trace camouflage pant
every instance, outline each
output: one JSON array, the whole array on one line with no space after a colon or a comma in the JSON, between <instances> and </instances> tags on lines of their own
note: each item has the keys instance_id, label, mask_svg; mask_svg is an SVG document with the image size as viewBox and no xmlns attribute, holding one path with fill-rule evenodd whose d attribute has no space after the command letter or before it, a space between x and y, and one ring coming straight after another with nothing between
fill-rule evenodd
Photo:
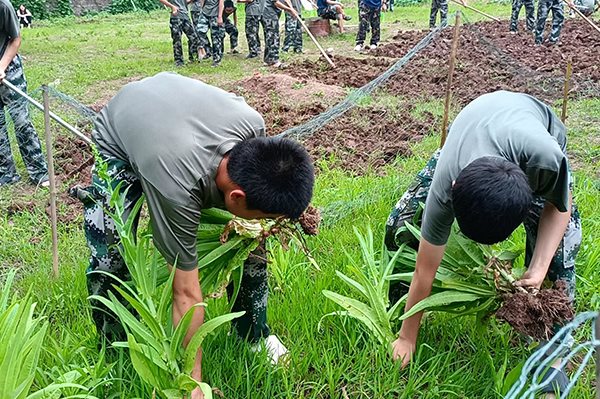
<instances>
[{"instance_id":1,"label":"camouflage pant","mask_svg":"<svg viewBox=\"0 0 600 399\"><path fill-rule=\"evenodd\" d=\"M262 18L263 30L264 28L265 43L264 62L269 65L276 64L279 60L279 50L280 46L279 29L279 15L263 15Z\"/></svg>"},{"instance_id":2,"label":"camouflage pant","mask_svg":"<svg viewBox=\"0 0 600 399\"><path fill-rule=\"evenodd\" d=\"M228 33L230 40L230 46L231 50L232 50L238 46L238 40L239 32L237 27L233 24L229 18L227 18L223 21L224 23L224 28L227 35Z\"/></svg>"},{"instance_id":3,"label":"camouflage pant","mask_svg":"<svg viewBox=\"0 0 600 399\"><path fill-rule=\"evenodd\" d=\"M405 243L416 250L418 246L418 240L410 233L401 229L407 222L421 226L422 221L421 206L425 203L439 157L440 152L438 149L427 163L424 169L420 171L415 179L392 210L386 224L385 244L389 250L397 250L399 243ZM550 281L562 280L566 282L570 296L574 299L575 289L575 261L582 239L580 215L575 204L573 204L569 223L562 240L551 262L547 276ZM529 265L535 246L540 217L545 203L544 199L540 197L535 197L530 211L523 223L526 231L526 245L525 264ZM400 298L402 287L397 285L392 287L390 296L396 300Z\"/></svg>"},{"instance_id":4,"label":"camouflage pant","mask_svg":"<svg viewBox=\"0 0 600 399\"><path fill-rule=\"evenodd\" d=\"M286 12L285 15L285 35L283 47L283 51L288 51L292 46L295 52L301 52L303 47L302 26L299 20L293 16Z\"/></svg>"},{"instance_id":5,"label":"camouflage pant","mask_svg":"<svg viewBox=\"0 0 600 399\"><path fill-rule=\"evenodd\" d=\"M204 32L204 37L207 38L206 34L210 28L212 46L212 55L214 63L220 63L223 57L224 49L225 28L217 23L218 16L209 16L203 15L203 18L199 18L197 28L199 32ZM202 48L208 46L208 40L201 43Z\"/></svg>"},{"instance_id":6,"label":"camouflage pant","mask_svg":"<svg viewBox=\"0 0 600 399\"><path fill-rule=\"evenodd\" d=\"M429 24L430 28L434 28L436 24L436 21L438 10L440 14L440 21L441 25L446 25L447 23L448 4L447 0L432 0Z\"/></svg>"},{"instance_id":7,"label":"camouflage pant","mask_svg":"<svg viewBox=\"0 0 600 399\"><path fill-rule=\"evenodd\" d=\"M564 12L561 0L539 0L535 36L535 43L540 45L543 41L544 32L546 24L546 20L550 11L552 11L552 26L549 41L552 43L556 43L559 39L564 20Z\"/></svg>"},{"instance_id":8,"label":"camouflage pant","mask_svg":"<svg viewBox=\"0 0 600 399\"><path fill-rule=\"evenodd\" d=\"M248 44L249 52L249 57L256 57L260 54L261 50L261 46L259 34L259 26L261 23L263 27L263 31L265 31L265 25L264 21L260 15L246 15L245 26L245 32Z\"/></svg>"},{"instance_id":9,"label":"camouflage pant","mask_svg":"<svg viewBox=\"0 0 600 399\"><path fill-rule=\"evenodd\" d=\"M28 102L4 85L0 85L0 184L8 183L19 179L12 154L8 134L8 129L5 111L7 109L14 124L15 134L21 155L30 177L31 181L37 184L47 178L47 167L38 136L32 124L28 109ZM23 70L20 56L18 54L7 67L5 79L13 84L23 91L27 92L27 85Z\"/></svg>"},{"instance_id":10,"label":"camouflage pant","mask_svg":"<svg viewBox=\"0 0 600 399\"><path fill-rule=\"evenodd\" d=\"M534 0L513 0L512 5L512 11L510 23L510 31L517 32L518 21L519 15L522 8L524 5L526 12L526 26L528 31L534 31L535 27L534 8Z\"/></svg>"},{"instance_id":11,"label":"camouflage pant","mask_svg":"<svg viewBox=\"0 0 600 399\"><path fill-rule=\"evenodd\" d=\"M199 41L199 48L203 48L205 52L206 56L211 56L211 44L207 36L208 28L208 22L204 22L200 24L201 19L207 19L201 11L191 11L192 23L193 26L196 31ZM189 51L192 55L192 50L191 46L189 46ZM202 31L205 26L206 30ZM188 42L188 45L192 43Z\"/></svg>"},{"instance_id":12,"label":"camouflage pant","mask_svg":"<svg viewBox=\"0 0 600 399\"><path fill-rule=\"evenodd\" d=\"M193 61L198 50L199 46L199 39L190 21L187 19L171 17L170 20L170 27L173 44L174 60L177 65L182 65L184 62L182 44L182 35L184 32L188 39L188 46L190 61Z\"/></svg>"},{"instance_id":13,"label":"camouflage pant","mask_svg":"<svg viewBox=\"0 0 600 399\"><path fill-rule=\"evenodd\" d=\"M368 28L370 26L372 34L370 43L375 45L379 43L380 37L380 23L381 9L372 9L365 5L361 2L359 9L359 29L357 34L356 43L358 45L362 45L365 40Z\"/></svg>"},{"instance_id":14,"label":"camouflage pant","mask_svg":"<svg viewBox=\"0 0 600 399\"><path fill-rule=\"evenodd\" d=\"M109 207L109 199L104 192L105 183L93 173L93 185L85 189L75 189L72 194L81 199L84 205L84 230L88 246L91 252L90 262L86 272L88 290L90 295L98 295L106 297L115 280L101 273L93 273L100 271L111 273L124 281L129 280L129 273L118 248L120 240L111 217L103 211ZM236 311L245 310L247 314L233 322L239 335L252 341L269 335L269 328L266 322L266 307L268 295L267 276L264 247L259 247L245 263L240 291L233 307ZM127 162L118 159L103 156L108 165L108 172L114 186L121 184L121 191L127 193L124 206L126 211L124 216L128 217L135 204L143 194L142 187L139 179ZM123 329L115 316L107 309L95 301L91 302L93 309L92 315L98 332L112 342L123 339Z\"/></svg>"}]
</instances>

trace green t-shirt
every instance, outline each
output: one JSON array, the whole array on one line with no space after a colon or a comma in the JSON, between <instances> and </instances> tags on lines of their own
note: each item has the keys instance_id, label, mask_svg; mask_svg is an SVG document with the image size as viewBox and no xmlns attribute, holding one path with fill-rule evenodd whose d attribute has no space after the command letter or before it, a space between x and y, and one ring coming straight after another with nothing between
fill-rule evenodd
<instances>
[{"instance_id":1,"label":"green t-shirt","mask_svg":"<svg viewBox=\"0 0 600 399\"><path fill-rule=\"evenodd\" d=\"M10 41L20 36L19 23L14 8L10 2L6 0L0 0L0 58L3 56Z\"/></svg>"},{"instance_id":2,"label":"green t-shirt","mask_svg":"<svg viewBox=\"0 0 600 399\"><path fill-rule=\"evenodd\" d=\"M196 236L202 207L224 207L222 195L216 186L215 179L217 168L224 155L242 140L265 135L264 119L240 97L196 80L171 73L160 73L154 76L127 85L106 105L97 118L93 138L101 153L128 162L140 180L149 208L155 245L168 262L173 265L177 258L177 267L186 271L197 267Z\"/></svg>"},{"instance_id":3,"label":"green t-shirt","mask_svg":"<svg viewBox=\"0 0 600 399\"><path fill-rule=\"evenodd\" d=\"M567 212L569 201L569 183L568 162L566 154L566 128L550 108L535 98L525 94L502 91L482 95L470 103L460 112L452 124L445 144L440 155L426 202L422 227L422 236L433 245L442 245L447 242L454 216L451 198L451 187L461 171L474 160L487 156L495 156L503 158L520 166L527 176L534 195L540 196L551 202L562 212Z\"/></svg>"}]
</instances>

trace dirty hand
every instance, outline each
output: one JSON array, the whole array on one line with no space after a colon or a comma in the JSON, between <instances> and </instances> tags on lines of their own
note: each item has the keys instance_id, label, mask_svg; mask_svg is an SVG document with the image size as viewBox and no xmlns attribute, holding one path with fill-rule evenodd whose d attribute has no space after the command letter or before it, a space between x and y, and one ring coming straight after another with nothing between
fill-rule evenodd
<instances>
[{"instance_id":1,"label":"dirty hand","mask_svg":"<svg viewBox=\"0 0 600 399\"><path fill-rule=\"evenodd\" d=\"M179 10L180 9L176 6L173 6L171 7L172 11L172 15L177 15Z\"/></svg>"},{"instance_id":2,"label":"dirty hand","mask_svg":"<svg viewBox=\"0 0 600 399\"><path fill-rule=\"evenodd\" d=\"M515 283L516 286L525 287L529 287L533 288L538 289L540 288L545 278L546 274L538 272L534 270L529 270L524 273L520 280Z\"/></svg>"},{"instance_id":3,"label":"dirty hand","mask_svg":"<svg viewBox=\"0 0 600 399\"><path fill-rule=\"evenodd\" d=\"M398 337L392 344L392 352L393 360L396 361L401 360L402 364L402 368L406 367L409 363L415 350L415 344L401 337Z\"/></svg>"}]
</instances>

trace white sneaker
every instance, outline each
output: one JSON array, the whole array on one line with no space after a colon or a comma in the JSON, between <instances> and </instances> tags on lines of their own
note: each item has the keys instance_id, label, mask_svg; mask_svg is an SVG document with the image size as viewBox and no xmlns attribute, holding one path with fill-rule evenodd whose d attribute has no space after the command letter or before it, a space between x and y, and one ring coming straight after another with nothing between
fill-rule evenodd
<instances>
[{"instance_id":1,"label":"white sneaker","mask_svg":"<svg viewBox=\"0 0 600 399\"><path fill-rule=\"evenodd\" d=\"M363 46L359 44L353 49L357 52L358 52L362 51L363 47Z\"/></svg>"},{"instance_id":2,"label":"white sneaker","mask_svg":"<svg viewBox=\"0 0 600 399\"><path fill-rule=\"evenodd\" d=\"M370 46L370 50L373 50L377 48L377 44L371 44Z\"/></svg>"},{"instance_id":3,"label":"white sneaker","mask_svg":"<svg viewBox=\"0 0 600 399\"><path fill-rule=\"evenodd\" d=\"M252 346L251 351L254 352L258 352L266 349L270 361L272 365L280 365L285 364L286 355L289 353L288 349L284 346L276 335L270 335L264 340Z\"/></svg>"}]
</instances>

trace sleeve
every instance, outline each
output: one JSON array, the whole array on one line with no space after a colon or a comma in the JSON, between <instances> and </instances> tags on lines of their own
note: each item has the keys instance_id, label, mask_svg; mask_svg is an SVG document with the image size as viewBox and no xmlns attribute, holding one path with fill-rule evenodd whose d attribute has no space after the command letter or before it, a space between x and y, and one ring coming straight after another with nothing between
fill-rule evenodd
<instances>
[{"instance_id":1,"label":"sleeve","mask_svg":"<svg viewBox=\"0 0 600 399\"><path fill-rule=\"evenodd\" d=\"M20 36L20 31L18 19L15 11L10 7L2 4L0 11L3 13L1 21L2 25L2 29L11 40Z\"/></svg>"},{"instance_id":2,"label":"sleeve","mask_svg":"<svg viewBox=\"0 0 600 399\"><path fill-rule=\"evenodd\" d=\"M454 219L454 214L450 204L442 202L435 193L430 190L430 193L427 198L423 218L421 230L421 236L431 244L440 246L446 244L449 237Z\"/></svg>"},{"instance_id":3,"label":"sleeve","mask_svg":"<svg viewBox=\"0 0 600 399\"><path fill-rule=\"evenodd\" d=\"M526 174L529 180L530 185L535 195L541 196L546 200L555 205L560 212L566 212L569 207L569 193L570 189L569 168L568 161L565 155L561 153L556 162L556 168L528 166L526 170Z\"/></svg>"},{"instance_id":4,"label":"sleeve","mask_svg":"<svg viewBox=\"0 0 600 399\"><path fill-rule=\"evenodd\" d=\"M166 198L147 181L141 179L150 214L154 244L169 264L174 265L179 269L187 271L197 268L198 262L196 244L197 231L200 221L202 204L192 197L187 204L178 204Z\"/></svg>"}]
</instances>

